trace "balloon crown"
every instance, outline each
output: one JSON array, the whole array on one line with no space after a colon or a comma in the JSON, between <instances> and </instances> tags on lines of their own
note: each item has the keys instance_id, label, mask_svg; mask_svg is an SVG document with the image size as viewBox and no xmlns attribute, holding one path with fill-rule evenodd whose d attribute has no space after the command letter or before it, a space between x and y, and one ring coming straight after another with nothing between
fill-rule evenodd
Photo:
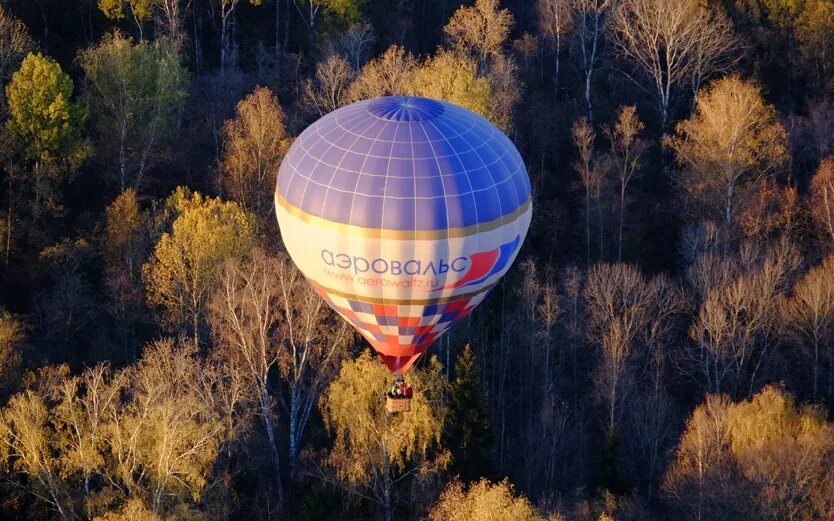
<instances>
[{"instance_id":1,"label":"balloon crown","mask_svg":"<svg viewBox=\"0 0 834 521\"><path fill-rule=\"evenodd\" d=\"M381 119L397 121L426 121L436 118L444 112L444 108L442 104L437 101L428 98L408 96L390 96L377 99L368 104L367 109L369 113Z\"/></svg>"}]
</instances>

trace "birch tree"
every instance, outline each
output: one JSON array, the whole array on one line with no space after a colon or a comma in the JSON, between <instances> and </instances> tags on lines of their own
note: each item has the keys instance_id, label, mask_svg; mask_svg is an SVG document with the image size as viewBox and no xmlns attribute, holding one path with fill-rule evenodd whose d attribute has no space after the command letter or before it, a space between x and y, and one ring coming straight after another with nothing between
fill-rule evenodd
<instances>
[{"instance_id":1,"label":"birch tree","mask_svg":"<svg viewBox=\"0 0 834 521\"><path fill-rule=\"evenodd\" d=\"M254 226L250 215L242 211L237 203L225 202L180 188L172 196L169 202L177 212L170 231L163 233L151 257L143 266L142 277L146 287L146 299L151 306L159 306L161 321L175 330L188 331L192 336L195 346L199 345L200 333L205 314L205 309L219 276L220 269L226 260L244 258L252 249Z\"/></svg>"},{"instance_id":2,"label":"birch tree","mask_svg":"<svg viewBox=\"0 0 834 521\"><path fill-rule=\"evenodd\" d=\"M571 0L571 5L579 49L580 65L584 79L584 95L587 112L587 117L590 123L594 124L594 112L592 96L592 85L594 74L599 66L602 54L606 29L615 0Z\"/></svg>"},{"instance_id":3,"label":"birch tree","mask_svg":"<svg viewBox=\"0 0 834 521\"><path fill-rule=\"evenodd\" d=\"M734 212L740 190L747 184L783 171L788 160L787 135L778 119L775 109L764 101L758 88L751 82L734 76L712 82L698 98L696 111L693 117L678 124L675 135L666 139L665 144L673 149L683 170L680 184L692 209L723 223L725 235L730 233L735 222Z\"/></svg>"},{"instance_id":4,"label":"birch tree","mask_svg":"<svg viewBox=\"0 0 834 521\"><path fill-rule=\"evenodd\" d=\"M559 77L561 66L562 41L566 38L574 23L570 0L537 0L537 7L539 28L542 34L553 47L554 68L553 79L555 95L559 94Z\"/></svg>"},{"instance_id":5,"label":"birch tree","mask_svg":"<svg viewBox=\"0 0 834 521\"><path fill-rule=\"evenodd\" d=\"M146 174L162 158L166 141L173 129L175 118L186 95L188 76L179 55L166 43L136 43L117 32L104 37L97 45L81 52L78 58L88 80L87 99L93 114L93 122L97 131L99 153L115 166L120 192L130 187L139 192L143 188Z\"/></svg>"},{"instance_id":6,"label":"birch tree","mask_svg":"<svg viewBox=\"0 0 834 521\"><path fill-rule=\"evenodd\" d=\"M415 389L411 412L390 416L385 409L385 393L390 384L390 372L366 350L357 359L344 363L338 377L329 385L321 403L321 410L327 427L334 439L333 447L326 457L325 463L336 475L332 478L325 472L321 476L341 486L349 492L372 501L382 508L386 521L392 521L398 484L406 485L413 478L430 476L448 465L448 454L437 447L440 441L446 410L442 398L446 384L436 359L425 369L411 369L409 379Z\"/></svg>"},{"instance_id":7,"label":"birch tree","mask_svg":"<svg viewBox=\"0 0 834 521\"><path fill-rule=\"evenodd\" d=\"M693 94L710 75L730 70L737 60L739 43L733 32L731 22L721 11L702 4L696 0L669 1L663 0L623 0L613 11L609 28L609 37L617 52L634 66L634 73L626 75L655 98L662 131L665 133L672 116L671 111L683 88L694 87Z\"/></svg>"}]
</instances>

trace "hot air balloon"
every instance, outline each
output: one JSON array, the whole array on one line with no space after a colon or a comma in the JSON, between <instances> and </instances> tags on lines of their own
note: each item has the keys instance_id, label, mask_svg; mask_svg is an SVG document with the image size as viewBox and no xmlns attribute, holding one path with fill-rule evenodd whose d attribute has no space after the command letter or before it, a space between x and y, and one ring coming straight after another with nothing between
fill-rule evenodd
<instances>
[{"instance_id":1,"label":"hot air balloon","mask_svg":"<svg viewBox=\"0 0 834 521\"><path fill-rule=\"evenodd\" d=\"M394 374L396 383L435 340L478 305L510 267L527 235L532 209L530 183L523 160L510 139L488 120L454 104L422 97L392 96L357 102L327 114L304 130L292 145L278 171L275 205L281 235L290 257L324 300L362 334Z\"/></svg>"}]
</instances>

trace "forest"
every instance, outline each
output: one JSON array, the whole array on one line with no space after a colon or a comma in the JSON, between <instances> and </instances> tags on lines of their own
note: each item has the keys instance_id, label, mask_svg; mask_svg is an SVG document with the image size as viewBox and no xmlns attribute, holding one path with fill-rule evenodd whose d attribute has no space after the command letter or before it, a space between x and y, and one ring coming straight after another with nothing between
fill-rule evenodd
<instances>
[{"instance_id":1,"label":"forest","mask_svg":"<svg viewBox=\"0 0 834 521\"><path fill-rule=\"evenodd\" d=\"M670 520L834 520L834 231L834 1L818 0L0 0L0 519L120 521L229 520L631 521ZM277 225L273 196L278 169L294 138L319 117L353 102L397 93L447 100L486 117L513 139L526 164L533 190L533 222L514 266L484 302L431 348L408 374L416 391L410 413L387 415L381 404L391 376L364 340L324 303L289 258Z\"/></svg>"}]
</instances>

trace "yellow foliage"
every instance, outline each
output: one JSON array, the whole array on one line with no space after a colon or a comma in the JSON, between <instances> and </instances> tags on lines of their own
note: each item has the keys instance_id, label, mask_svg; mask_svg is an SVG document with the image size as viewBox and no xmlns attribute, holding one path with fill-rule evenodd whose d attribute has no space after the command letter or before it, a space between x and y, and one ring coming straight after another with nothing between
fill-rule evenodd
<instances>
[{"instance_id":1,"label":"yellow foliage","mask_svg":"<svg viewBox=\"0 0 834 521\"><path fill-rule=\"evenodd\" d=\"M499 9L499 0L476 0L473 6L462 6L456 10L444 28L444 32L455 49L471 55L477 59L482 65L487 58L499 54L509 35L510 29L513 24L513 17L508 9Z\"/></svg>"},{"instance_id":2,"label":"yellow foliage","mask_svg":"<svg viewBox=\"0 0 834 521\"><path fill-rule=\"evenodd\" d=\"M257 87L254 91L237 104L235 118L225 122L223 129L224 139L223 152L221 160L222 173L220 181L223 187L232 199L240 203L245 210L250 211L262 218L268 217L272 207L272 193L274 186L274 176L288 148L289 141L285 124L285 114L274 94L266 87Z\"/></svg>"},{"instance_id":3,"label":"yellow foliage","mask_svg":"<svg viewBox=\"0 0 834 521\"><path fill-rule=\"evenodd\" d=\"M493 484L486 480L482 480L465 488L461 482L456 480L449 484L428 516L431 521L544 521L543 517L539 514L527 498L515 495L513 486L506 479L500 483Z\"/></svg>"},{"instance_id":4,"label":"yellow foliage","mask_svg":"<svg viewBox=\"0 0 834 521\"><path fill-rule=\"evenodd\" d=\"M374 475L393 469L399 472L411 464L425 459L431 448L439 443L446 409L441 402L442 392L446 385L439 362L434 357L426 369L413 369L406 375L415 390L411 412L389 416L385 409L385 394L391 383L391 374L385 366L366 351L356 359L344 363L338 376L329 387L321 402L321 408L327 427L335 437L334 446L327 460L336 471L339 478L352 484L365 484L372 480ZM445 466L445 461L437 460L439 464Z\"/></svg>"},{"instance_id":5,"label":"yellow foliage","mask_svg":"<svg viewBox=\"0 0 834 521\"><path fill-rule=\"evenodd\" d=\"M834 425L827 422L824 411L816 406L798 407L791 395L778 386L769 386L747 401L732 403L726 396L710 395L704 404L697 407L690 418L677 450L677 458L667 473L664 486L674 500L686 510L695 509L706 519L714 513L725 511L732 502L739 511L758 509L770 519L827 519L834 508L834 496L829 475L834 461ZM742 501L751 501L747 506L742 505Z\"/></svg>"},{"instance_id":6,"label":"yellow foliage","mask_svg":"<svg viewBox=\"0 0 834 521\"><path fill-rule=\"evenodd\" d=\"M254 231L254 220L234 202L224 202L217 198L205 197L198 193L189 194L187 190L179 188L172 196L168 204L178 215L173 223L171 231L162 235L151 258L143 267L143 277L147 290L147 299L150 305L164 307L163 321L171 325L191 324L196 338L199 321L218 275L219 269L225 260L242 258L251 251Z\"/></svg>"},{"instance_id":7,"label":"yellow foliage","mask_svg":"<svg viewBox=\"0 0 834 521\"><path fill-rule=\"evenodd\" d=\"M133 498L126 501L118 511L108 512L101 516L95 517L93 521L162 521L162 518L150 510L146 508L141 499Z\"/></svg>"},{"instance_id":8,"label":"yellow foliage","mask_svg":"<svg viewBox=\"0 0 834 521\"><path fill-rule=\"evenodd\" d=\"M406 87L407 94L415 95L444 100L461 106L486 117L490 115L491 110L490 103L491 99L490 84L489 79L477 76L477 64L471 59L459 54L442 50L438 50L437 54L415 70Z\"/></svg>"},{"instance_id":9,"label":"yellow foliage","mask_svg":"<svg viewBox=\"0 0 834 521\"><path fill-rule=\"evenodd\" d=\"M381 96L400 95L408 93L407 85L417 67L417 62L413 55L400 46L392 45L382 54L363 66L358 76L349 88L348 97L352 102Z\"/></svg>"},{"instance_id":10,"label":"yellow foliage","mask_svg":"<svg viewBox=\"0 0 834 521\"><path fill-rule=\"evenodd\" d=\"M779 122L775 108L765 102L757 85L736 76L732 76L715 81L698 93L696 113L693 117L678 124L676 135L666 139L665 145L674 149L678 161L685 169L684 187L693 201L714 212L713 216L731 224L736 198L742 184L749 179L773 174L784 168L789 158L786 132Z\"/></svg>"}]
</instances>

